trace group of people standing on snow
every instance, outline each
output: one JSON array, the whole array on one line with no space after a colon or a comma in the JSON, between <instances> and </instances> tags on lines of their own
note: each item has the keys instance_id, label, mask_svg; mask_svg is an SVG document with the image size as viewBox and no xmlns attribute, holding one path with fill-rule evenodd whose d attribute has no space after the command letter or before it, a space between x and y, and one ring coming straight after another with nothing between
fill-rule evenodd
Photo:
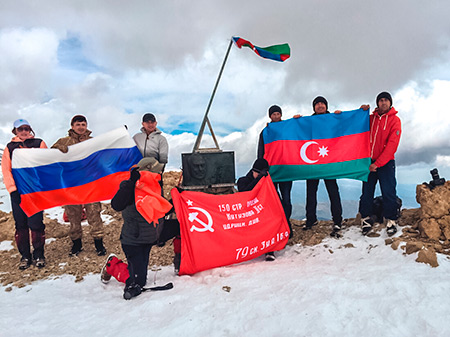
<instances>
[{"instance_id":1,"label":"group of people standing on snow","mask_svg":"<svg viewBox=\"0 0 450 337\"><path fill-rule=\"evenodd\" d=\"M386 229L388 235L394 235L397 231L398 205L396 189L395 156L399 143L401 134L401 122L393 105L392 96L387 92L382 92L376 96L376 107L370 117L370 151L371 163L369 167L368 182L363 182L359 205L362 232L365 236L371 230L376 218L373 208L375 190L377 182L379 182L383 201L383 217L387 220ZM338 185L336 179L324 179L325 186L330 200L333 225L331 235L338 236L343 224L342 205ZM258 144L257 158L252 169L246 176L238 180L238 186L245 190L244 186L254 185L269 170L270 164L264 158L264 144L263 133L261 131ZM306 222L303 227L304 230L311 230L318 222L316 213L317 203L317 192L319 183L318 179L306 180L307 191L306 196ZM280 198L292 236L292 226L289 220L292 212L291 193L292 181L274 183ZM324 97L318 96L312 102L313 112L312 116L330 113L328 109L328 102ZM277 105L272 105L267 112L272 123L280 122L282 118L282 109ZM272 252L266 255L266 260L271 261L276 259ZM362 105L360 108L366 111L370 110L370 105ZM294 115L293 118L300 118L302 115ZM341 110L333 112L339 114Z\"/></svg>"},{"instance_id":2,"label":"group of people standing on snow","mask_svg":"<svg viewBox=\"0 0 450 337\"><path fill-rule=\"evenodd\" d=\"M174 262L175 272L179 271L181 256L181 244L178 221L163 218L158 221L158 226L149 224L136 208L134 197L135 186L143 171L155 173L161 176L168 161L168 144L166 139L158 128L155 116L149 112L143 116L141 132L132 137L144 158L130 172L130 178L122 182L118 191L111 202L113 208L122 212L124 222L120 238L128 265L112 254L108 257L101 274L102 281L106 283L113 277L125 283L124 298L128 299L139 295L146 283L149 254L152 246L174 238ZM383 215L387 222L387 232L390 236L396 232L397 206L395 167L395 155L401 135L401 124L389 93L383 92L376 97L376 107L370 117L370 144L371 162L368 181L363 183L359 207L363 235L367 234L375 223L372 207L376 183L380 183L383 201ZM24 270L30 267L34 261L36 268L45 268L44 246L45 242L45 228L42 211L28 217L20 207L21 198L13 177L11 163L14 151L19 148L47 148L46 142L36 137L29 122L23 119L19 119L14 122L12 132L14 136L4 150L1 163L4 183L10 195L13 215L15 222L15 240L21 256L19 269ZM89 232L94 242L97 255L102 256L106 255L106 249L103 242L104 232L101 216L101 204L97 202L88 204L63 206L70 224L69 234L72 244L69 255L76 256L83 250L81 221L84 213L89 224ZM60 138L52 147L64 153L68 153L68 147L91 138L86 117L82 115L75 115L71 121L71 126L66 137ZM238 191L250 191L262 177L267 175L270 165L264 157L264 139L261 131L258 145L257 159L248 174L237 181ZM332 218L334 224L332 234L340 231L343 223L341 199L336 179L323 179L330 199ZM307 180L306 221L303 230L311 230L318 222L316 215L318 180ZM274 182L290 229L290 238L293 234L290 219L292 211L291 194L292 182ZM328 113L328 102L324 97L318 96L313 101L313 116ZM282 109L276 105L269 107L268 113L271 123L282 121ZM271 261L276 258L272 252L266 254L266 260ZM361 105L362 110L369 110L369 105ZM159 194L163 184L160 180ZM31 237L32 253L30 246L30 232ZM342 113L339 109L333 113ZM301 114L293 117L300 118Z\"/></svg>"},{"instance_id":3,"label":"group of people standing on snow","mask_svg":"<svg viewBox=\"0 0 450 337\"><path fill-rule=\"evenodd\" d=\"M157 226L150 225L136 210L134 203L134 185L140 176L140 171L150 171L161 175L168 160L168 142L157 127L157 122L154 114L146 113L143 117L141 131L133 137L138 148L144 157L131 172L129 180L123 182L117 194L114 199L117 210L123 212L124 224L121 233L121 243L129 265L123 264L131 271L125 280L127 289L132 288L138 283L144 286L142 279L146 279L150 248L157 243L161 243L161 238L169 239L174 237L175 264L179 268L181 245L179 234L179 225L172 223L168 220L168 224L162 234L157 232ZM45 267L44 247L45 243L45 228L42 211L28 217L20 207L21 199L12 172L12 158L15 150L21 148L47 148L46 144L42 139L36 138L30 123L24 119L18 119L13 124L12 132L14 136L4 149L1 163L4 183L10 195L12 211L15 222L15 240L21 257L18 269L26 270L34 263L37 268ZM107 252L103 242L104 233L103 222L100 215L102 205L98 202L81 205L68 205L64 206L65 213L70 223L69 234L72 244L69 255L76 256L83 250L81 221L84 214L89 224L89 233L93 240L97 255L104 256ZM91 138L86 117L82 115L76 115L71 120L71 126L66 137L61 138L54 143L52 147L64 153L68 153L68 147ZM112 253L108 258L108 263L113 265L113 271L122 262ZM103 274L107 283L108 275L105 270ZM130 187L124 195L124 189L132 183ZM161 195L161 184L158 191ZM30 246L30 233L32 250Z\"/></svg>"}]
</instances>

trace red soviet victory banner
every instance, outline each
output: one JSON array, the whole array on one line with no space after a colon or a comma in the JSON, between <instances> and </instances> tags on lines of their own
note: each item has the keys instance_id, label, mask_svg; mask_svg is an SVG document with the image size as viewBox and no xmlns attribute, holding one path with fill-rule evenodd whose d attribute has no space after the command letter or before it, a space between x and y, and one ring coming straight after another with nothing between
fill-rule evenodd
<instances>
[{"instance_id":1,"label":"red soviet victory banner","mask_svg":"<svg viewBox=\"0 0 450 337\"><path fill-rule=\"evenodd\" d=\"M269 175L262 178L256 186L250 191L226 195L213 195L200 192L184 191L180 193L176 188L172 189L171 193L177 216L180 223L181 243L182 241L180 275L193 274L200 271L250 260L270 251L275 251L283 249L288 241L289 229L282 206L271 179Z\"/></svg>"}]
</instances>

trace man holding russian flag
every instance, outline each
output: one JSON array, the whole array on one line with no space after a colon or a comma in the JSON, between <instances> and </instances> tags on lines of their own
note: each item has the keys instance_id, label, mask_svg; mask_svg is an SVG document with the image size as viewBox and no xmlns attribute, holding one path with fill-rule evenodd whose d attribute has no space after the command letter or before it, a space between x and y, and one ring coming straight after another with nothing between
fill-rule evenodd
<instances>
[{"instance_id":1,"label":"man holding russian flag","mask_svg":"<svg viewBox=\"0 0 450 337\"><path fill-rule=\"evenodd\" d=\"M81 115L75 115L71 121L71 128L68 132L68 136L59 139L52 147L58 149L64 153L68 153L68 146L76 144L91 138L91 131L87 129L87 120L85 116ZM106 255L106 250L103 244L103 237L104 233L102 220L100 215L101 211L101 206L100 202L94 202L85 204L86 215L90 228L90 233L94 240L97 255L101 256ZM74 256L78 255L82 250L82 231L81 222L83 205L66 205L64 208L70 223L69 236L73 243L71 250L69 255Z\"/></svg>"}]
</instances>

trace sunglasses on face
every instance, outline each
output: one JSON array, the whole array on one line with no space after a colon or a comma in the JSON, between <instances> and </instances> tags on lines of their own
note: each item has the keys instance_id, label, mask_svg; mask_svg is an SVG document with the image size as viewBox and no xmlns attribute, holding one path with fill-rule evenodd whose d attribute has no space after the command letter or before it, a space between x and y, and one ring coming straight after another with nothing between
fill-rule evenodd
<instances>
[{"instance_id":1,"label":"sunglasses on face","mask_svg":"<svg viewBox=\"0 0 450 337\"><path fill-rule=\"evenodd\" d=\"M31 128L26 126L24 127L20 127L16 129L20 132L25 131L27 132L31 131Z\"/></svg>"}]
</instances>

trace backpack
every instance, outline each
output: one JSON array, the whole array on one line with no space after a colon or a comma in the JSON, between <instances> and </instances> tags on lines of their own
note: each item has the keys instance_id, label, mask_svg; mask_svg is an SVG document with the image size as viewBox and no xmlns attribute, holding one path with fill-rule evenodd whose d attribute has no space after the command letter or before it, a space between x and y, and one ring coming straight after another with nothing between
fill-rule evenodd
<instances>
[{"instance_id":1,"label":"backpack","mask_svg":"<svg viewBox=\"0 0 450 337\"><path fill-rule=\"evenodd\" d=\"M379 196L374 199L373 204L373 215L374 221L378 223L382 223L384 219L383 216L383 200L382 196ZM401 213L402 201L398 196L396 197L397 203L397 217L400 217Z\"/></svg>"}]
</instances>

